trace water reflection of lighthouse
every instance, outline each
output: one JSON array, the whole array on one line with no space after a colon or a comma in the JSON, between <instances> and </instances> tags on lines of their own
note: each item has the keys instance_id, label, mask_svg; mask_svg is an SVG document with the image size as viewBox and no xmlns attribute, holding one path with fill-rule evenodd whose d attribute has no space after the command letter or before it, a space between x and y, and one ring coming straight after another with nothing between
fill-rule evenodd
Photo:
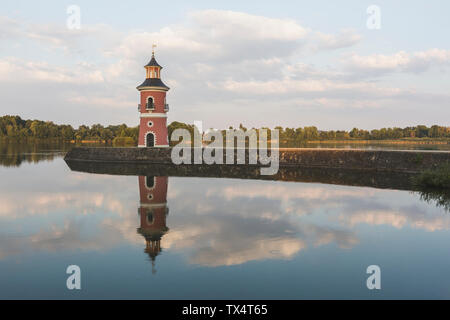
<instances>
[{"instance_id":1,"label":"water reflection of lighthouse","mask_svg":"<svg viewBox=\"0 0 450 320\"><path fill-rule=\"evenodd\" d=\"M152 272L155 273L155 258L161 251L161 237L169 230L166 225L166 217L168 213L167 200L168 177L158 176L160 177L150 176L139 176L140 206L139 205L140 226L136 231L145 238L146 244L145 252L148 254L152 263Z\"/></svg>"}]
</instances>

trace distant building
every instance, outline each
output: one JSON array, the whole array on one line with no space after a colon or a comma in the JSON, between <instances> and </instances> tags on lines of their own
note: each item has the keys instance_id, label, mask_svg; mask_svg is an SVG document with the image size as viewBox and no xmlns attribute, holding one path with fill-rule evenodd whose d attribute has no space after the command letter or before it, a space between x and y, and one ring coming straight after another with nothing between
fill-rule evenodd
<instances>
[{"instance_id":1,"label":"distant building","mask_svg":"<svg viewBox=\"0 0 450 320\"><path fill-rule=\"evenodd\" d=\"M146 72L146 78L144 82L136 88L140 91L140 103L138 107L140 114L140 121L138 147L169 147L167 123L167 113L169 109L166 99L166 92L170 89L161 80L161 70L162 68L157 62L154 55L154 51L152 51L152 57L149 63L145 66Z\"/></svg>"}]
</instances>

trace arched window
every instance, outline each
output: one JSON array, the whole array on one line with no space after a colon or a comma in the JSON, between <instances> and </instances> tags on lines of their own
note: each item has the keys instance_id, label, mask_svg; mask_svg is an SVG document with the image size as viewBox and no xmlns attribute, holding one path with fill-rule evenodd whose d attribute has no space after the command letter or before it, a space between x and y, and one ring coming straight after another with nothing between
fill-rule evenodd
<instances>
[{"instance_id":1,"label":"arched window","mask_svg":"<svg viewBox=\"0 0 450 320\"><path fill-rule=\"evenodd\" d=\"M154 109L154 101L153 97L148 97L147 100L146 108L147 110L151 110Z\"/></svg>"},{"instance_id":2,"label":"arched window","mask_svg":"<svg viewBox=\"0 0 450 320\"><path fill-rule=\"evenodd\" d=\"M153 133L147 133L146 138L146 147L154 147L155 143L155 137Z\"/></svg>"}]
</instances>

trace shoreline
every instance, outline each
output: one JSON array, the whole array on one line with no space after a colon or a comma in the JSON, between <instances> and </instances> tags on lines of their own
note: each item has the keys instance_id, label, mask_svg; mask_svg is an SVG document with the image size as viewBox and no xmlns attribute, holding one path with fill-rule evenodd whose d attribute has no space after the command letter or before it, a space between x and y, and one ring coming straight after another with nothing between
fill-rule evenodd
<instances>
[{"instance_id":1,"label":"shoreline","mask_svg":"<svg viewBox=\"0 0 450 320\"><path fill-rule=\"evenodd\" d=\"M450 140L440 139L433 140L428 138L422 140L419 138L409 140L405 139L391 140L393 139L385 140L314 140L306 141L305 144L384 144L388 145L395 144L408 144L412 145L416 144L421 145L450 145Z\"/></svg>"}]
</instances>

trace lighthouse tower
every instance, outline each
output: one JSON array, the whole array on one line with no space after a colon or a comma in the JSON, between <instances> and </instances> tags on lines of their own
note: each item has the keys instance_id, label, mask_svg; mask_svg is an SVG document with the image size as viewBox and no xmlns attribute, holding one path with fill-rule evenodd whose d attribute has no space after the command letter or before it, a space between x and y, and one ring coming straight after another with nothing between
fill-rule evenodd
<instances>
[{"instance_id":1,"label":"lighthouse tower","mask_svg":"<svg viewBox=\"0 0 450 320\"><path fill-rule=\"evenodd\" d=\"M158 64L155 58L154 51L155 44L154 46L153 44L152 57L149 63L145 65L146 73L146 78L144 82L136 88L140 91L140 103L138 107L140 115L140 121L138 147L168 147L167 113L169 109L168 105L166 102L166 92L170 89L161 80L161 71L162 67Z\"/></svg>"},{"instance_id":2,"label":"lighthouse tower","mask_svg":"<svg viewBox=\"0 0 450 320\"><path fill-rule=\"evenodd\" d=\"M168 176L139 176L140 205L138 210L140 219L140 226L136 231L145 238L146 244L145 253L147 253L151 261L153 274L155 271L155 258L161 251L161 240L164 234L169 230L166 224L166 217L168 214L167 200Z\"/></svg>"}]
</instances>

